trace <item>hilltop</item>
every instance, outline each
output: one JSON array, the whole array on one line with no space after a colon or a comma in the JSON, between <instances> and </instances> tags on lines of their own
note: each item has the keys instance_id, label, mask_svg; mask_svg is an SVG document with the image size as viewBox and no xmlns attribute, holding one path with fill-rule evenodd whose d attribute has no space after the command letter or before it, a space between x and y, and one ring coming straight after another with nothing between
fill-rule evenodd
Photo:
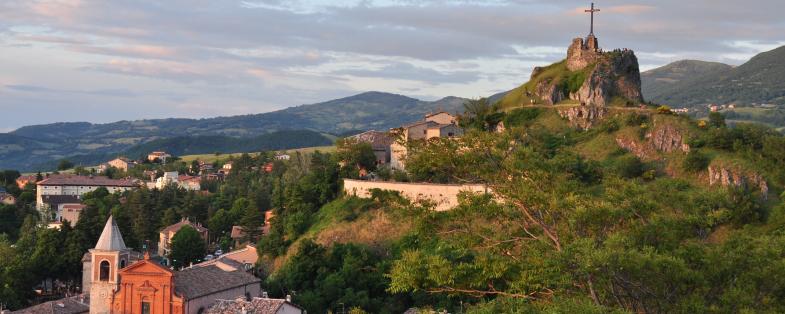
<instances>
[{"instance_id":1,"label":"hilltop","mask_svg":"<svg viewBox=\"0 0 785 314\"><path fill-rule=\"evenodd\" d=\"M525 105L540 104L550 105L564 103L574 103L601 106L626 106L637 105L643 102L641 94L641 82L638 61L633 51L626 49L618 49L611 51L602 51L599 47L597 38L593 35L589 35L586 39L580 38L575 38L567 51L567 59L545 67L536 67L533 71L529 81L507 93L501 99L502 107L507 108L517 107Z\"/></svg>"},{"instance_id":2,"label":"hilltop","mask_svg":"<svg viewBox=\"0 0 785 314\"><path fill-rule=\"evenodd\" d=\"M688 60L678 61L659 68L642 73L644 97L654 102L666 104L676 107L691 107L706 104L736 104L741 105L764 104L785 105L785 46L758 54L742 65L735 67L719 63Z\"/></svg>"},{"instance_id":3,"label":"hilltop","mask_svg":"<svg viewBox=\"0 0 785 314\"><path fill-rule=\"evenodd\" d=\"M367 92L348 97L315 104L303 105L267 113L199 119L162 119L123 121L101 124L74 122L27 126L6 134L0 134L0 168L11 168L23 170L39 170L51 166L56 159L67 158L88 164L123 153L135 159L141 151L167 149L177 153L196 154L200 153L257 151L266 148L282 149L326 145L330 143L319 133L338 134L360 130L374 129L383 130L420 119L423 115L438 110L456 111L462 108L463 98L448 97L435 101L424 101L401 95L378 92ZM292 130L305 130L313 133L313 138L283 135ZM264 141L281 143L273 146L255 145L259 136L266 136ZM207 144L230 142L213 147Z\"/></svg>"}]
</instances>

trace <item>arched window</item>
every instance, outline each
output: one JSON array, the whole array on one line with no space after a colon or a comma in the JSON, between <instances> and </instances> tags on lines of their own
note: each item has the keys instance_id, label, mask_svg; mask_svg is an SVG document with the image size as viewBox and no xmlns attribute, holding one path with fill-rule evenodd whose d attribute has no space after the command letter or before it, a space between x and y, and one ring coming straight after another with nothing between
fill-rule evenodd
<instances>
[{"instance_id":1,"label":"arched window","mask_svg":"<svg viewBox=\"0 0 785 314\"><path fill-rule=\"evenodd\" d=\"M102 261L100 264L100 278L99 276L100 281L109 281L110 267L110 265L108 261Z\"/></svg>"},{"instance_id":2,"label":"arched window","mask_svg":"<svg viewBox=\"0 0 785 314\"><path fill-rule=\"evenodd\" d=\"M120 264L120 269L125 268L126 264L126 261L123 259L121 259Z\"/></svg>"}]
</instances>

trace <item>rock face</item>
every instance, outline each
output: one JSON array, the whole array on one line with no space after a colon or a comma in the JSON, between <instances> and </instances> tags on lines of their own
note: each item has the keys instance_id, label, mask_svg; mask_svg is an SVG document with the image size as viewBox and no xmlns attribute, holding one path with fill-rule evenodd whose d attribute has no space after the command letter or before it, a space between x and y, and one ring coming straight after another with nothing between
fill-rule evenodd
<instances>
[{"instance_id":1,"label":"rock face","mask_svg":"<svg viewBox=\"0 0 785 314\"><path fill-rule=\"evenodd\" d=\"M596 65L586 80L577 92L570 95L571 99L577 100L583 103L604 106L610 103L613 97L620 97L636 105L640 104L643 100L641 92L641 82L639 68L637 59L632 50L621 50L602 54L598 59Z\"/></svg>"},{"instance_id":2,"label":"rock face","mask_svg":"<svg viewBox=\"0 0 785 314\"><path fill-rule=\"evenodd\" d=\"M565 65L566 69L570 73L565 73L565 77L580 74L569 79L582 78L583 82L577 90L568 91L564 76L559 80L552 78L540 80L532 91L546 104L557 103L568 98L587 105L606 106L612 101L614 97L619 97L635 105L643 102L641 90L641 81L638 62L634 52L626 49L607 52L602 51L598 46L598 39L591 34L585 39L576 37L568 49ZM535 81L538 76L543 73L543 68L534 68L531 80ZM579 71L584 71L583 75Z\"/></svg>"},{"instance_id":3,"label":"rock face","mask_svg":"<svg viewBox=\"0 0 785 314\"><path fill-rule=\"evenodd\" d=\"M708 167L709 179L709 185L733 186L745 189L748 189L754 187L759 189L762 198L766 201L769 188L766 181L761 175L753 172L745 172L740 170L727 167L713 165Z\"/></svg>"},{"instance_id":4,"label":"rock face","mask_svg":"<svg viewBox=\"0 0 785 314\"><path fill-rule=\"evenodd\" d=\"M642 143L636 140L622 137L616 138L617 145L642 159L655 159L655 153L659 152L668 153L678 151L686 153L690 151L690 146L685 141L683 132L677 128L669 124L665 124L654 129L653 131L649 132L645 135L646 141Z\"/></svg>"},{"instance_id":5,"label":"rock face","mask_svg":"<svg viewBox=\"0 0 785 314\"><path fill-rule=\"evenodd\" d=\"M587 130L600 122L605 117L608 112L608 108L597 106L581 106L577 107L573 107L558 111L560 116L569 120L572 126Z\"/></svg>"},{"instance_id":6,"label":"rock face","mask_svg":"<svg viewBox=\"0 0 785 314\"><path fill-rule=\"evenodd\" d=\"M650 139L649 140L653 148L659 151L668 153L679 150L686 153L690 151L689 145L684 142L683 136L680 131L671 125L664 125L648 135Z\"/></svg>"}]
</instances>

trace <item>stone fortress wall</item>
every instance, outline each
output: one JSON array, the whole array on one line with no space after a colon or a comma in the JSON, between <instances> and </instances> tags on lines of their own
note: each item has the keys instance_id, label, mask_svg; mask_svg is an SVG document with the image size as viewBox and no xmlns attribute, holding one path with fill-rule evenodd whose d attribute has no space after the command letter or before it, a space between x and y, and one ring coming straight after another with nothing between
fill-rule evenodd
<instances>
[{"instance_id":1,"label":"stone fortress wall","mask_svg":"<svg viewBox=\"0 0 785 314\"><path fill-rule=\"evenodd\" d=\"M458 205L458 201L457 196L460 192L467 191L478 193L485 193L490 191L484 184L442 184L418 183L372 181L345 179L343 182L343 190L348 195L353 195L362 198L367 198L371 197L371 190L375 189L395 191L412 201L427 200L436 203L435 211L446 211Z\"/></svg>"}]
</instances>

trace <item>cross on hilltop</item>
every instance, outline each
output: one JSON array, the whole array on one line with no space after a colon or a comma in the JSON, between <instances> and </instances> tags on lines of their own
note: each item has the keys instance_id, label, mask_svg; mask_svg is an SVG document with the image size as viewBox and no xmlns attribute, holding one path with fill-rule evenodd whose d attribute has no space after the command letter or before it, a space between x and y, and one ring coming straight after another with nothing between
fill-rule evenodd
<instances>
[{"instance_id":1,"label":"cross on hilltop","mask_svg":"<svg viewBox=\"0 0 785 314\"><path fill-rule=\"evenodd\" d=\"M585 10L583 10L587 13L590 13L591 17L590 30L590 34L588 35L594 35L593 32L593 27L594 13L600 11L600 9L595 9L594 3L592 1L591 5L591 9Z\"/></svg>"}]
</instances>

